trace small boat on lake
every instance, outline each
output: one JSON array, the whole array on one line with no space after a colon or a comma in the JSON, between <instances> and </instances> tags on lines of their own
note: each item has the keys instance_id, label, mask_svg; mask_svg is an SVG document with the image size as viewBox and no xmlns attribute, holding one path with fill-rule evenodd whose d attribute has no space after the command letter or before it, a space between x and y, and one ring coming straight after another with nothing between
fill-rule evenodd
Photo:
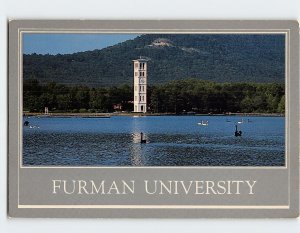
<instances>
[{"instance_id":1,"label":"small boat on lake","mask_svg":"<svg viewBox=\"0 0 300 233\"><path fill-rule=\"evenodd\" d=\"M32 127L30 124L29 128L32 129L38 128L39 129L41 127L33 125Z\"/></svg>"},{"instance_id":2,"label":"small boat on lake","mask_svg":"<svg viewBox=\"0 0 300 233\"><path fill-rule=\"evenodd\" d=\"M208 121L203 121L203 120L200 122L196 124L203 126L208 126Z\"/></svg>"}]
</instances>

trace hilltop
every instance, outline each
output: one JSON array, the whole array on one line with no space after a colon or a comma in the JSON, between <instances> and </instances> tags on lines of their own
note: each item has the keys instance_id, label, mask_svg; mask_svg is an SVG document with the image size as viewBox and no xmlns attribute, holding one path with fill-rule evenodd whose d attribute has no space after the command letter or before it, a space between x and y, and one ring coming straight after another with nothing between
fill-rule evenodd
<instances>
[{"instance_id":1,"label":"hilltop","mask_svg":"<svg viewBox=\"0 0 300 233\"><path fill-rule=\"evenodd\" d=\"M86 85L92 87L105 87L118 86L122 84L132 84L133 67L132 60L141 56L149 58L149 84L163 84L173 80L193 78L218 82L243 82L266 83L274 82L283 83L284 79L285 60L284 55L284 35L265 35L261 34L253 35L221 35L187 34L147 34L103 49L62 55L52 55L24 54L24 79L37 79L41 83L54 82L69 85Z\"/></svg>"}]
</instances>

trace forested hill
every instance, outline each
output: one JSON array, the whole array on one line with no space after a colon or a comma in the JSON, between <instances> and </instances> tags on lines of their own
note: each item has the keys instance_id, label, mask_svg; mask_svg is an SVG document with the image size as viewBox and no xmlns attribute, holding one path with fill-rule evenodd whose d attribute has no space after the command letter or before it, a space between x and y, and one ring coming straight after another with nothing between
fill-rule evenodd
<instances>
[{"instance_id":1,"label":"forested hill","mask_svg":"<svg viewBox=\"0 0 300 233\"><path fill-rule=\"evenodd\" d=\"M220 82L257 82L261 83L284 82L284 49L284 35L242 35L225 35L177 34L147 34L138 37L101 50L96 50L63 55L40 55L36 54L24 55L24 79L36 79L43 83L53 81L57 83L76 85L85 85L98 87L103 86L118 86L122 84L132 84L133 67L132 60L141 56L149 58L149 81L151 85L166 83L171 80L192 78Z\"/></svg>"}]
</instances>

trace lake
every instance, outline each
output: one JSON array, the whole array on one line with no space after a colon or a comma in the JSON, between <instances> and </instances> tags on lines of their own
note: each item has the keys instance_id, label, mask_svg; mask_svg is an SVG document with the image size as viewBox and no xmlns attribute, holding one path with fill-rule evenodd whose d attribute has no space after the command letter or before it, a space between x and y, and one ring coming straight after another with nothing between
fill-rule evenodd
<instances>
[{"instance_id":1,"label":"lake","mask_svg":"<svg viewBox=\"0 0 300 233\"><path fill-rule=\"evenodd\" d=\"M148 116L142 117L120 116L114 116L110 118L67 118L37 117L23 118L30 122L31 127L23 127L23 166L30 166L163 166L285 166L285 117L251 117L229 116ZM242 132L242 137L234 137L235 123ZM141 145L139 136L142 131L147 142ZM202 121L208 121L208 125L204 126L197 124Z\"/></svg>"}]
</instances>

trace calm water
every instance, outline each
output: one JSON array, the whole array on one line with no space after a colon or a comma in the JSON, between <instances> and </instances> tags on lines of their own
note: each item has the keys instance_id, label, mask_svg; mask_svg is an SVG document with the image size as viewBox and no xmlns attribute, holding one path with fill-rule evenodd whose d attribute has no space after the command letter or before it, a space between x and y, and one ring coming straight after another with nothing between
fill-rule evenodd
<instances>
[{"instance_id":1,"label":"calm water","mask_svg":"<svg viewBox=\"0 0 300 233\"><path fill-rule=\"evenodd\" d=\"M109 118L43 118L31 117L27 119L34 128L24 127L23 132L23 165L70 165L79 166L89 165L100 166L283 166L285 162L285 145L284 132L285 126L283 117L243 117L243 124L238 124L240 130L244 131L242 137L234 137L235 122L241 121L241 117L234 116L230 117L222 116L167 116L127 117L116 116ZM140 132L144 132L147 144L140 144ZM203 120L209 120L208 126L201 126L197 124Z\"/></svg>"}]
</instances>

